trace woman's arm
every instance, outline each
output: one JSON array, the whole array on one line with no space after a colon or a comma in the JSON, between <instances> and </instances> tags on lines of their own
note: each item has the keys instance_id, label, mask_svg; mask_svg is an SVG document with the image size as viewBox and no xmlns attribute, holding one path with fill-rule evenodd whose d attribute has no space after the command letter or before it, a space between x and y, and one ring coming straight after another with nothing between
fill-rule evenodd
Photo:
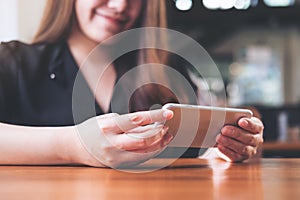
<instances>
[{"instance_id":1,"label":"woman's arm","mask_svg":"<svg viewBox=\"0 0 300 200\"><path fill-rule=\"evenodd\" d=\"M139 164L153 157L162 151L171 140L172 136L167 133L168 128L161 124L157 125L153 122L163 122L173 117L173 112L168 110L159 109L150 111L138 112L124 115L110 114L100 116L92 118L76 126L56 127L32 127L11 125L0 123L0 165L39 165L74 164L81 164L99 167L114 167Z\"/></svg>"},{"instance_id":2,"label":"woman's arm","mask_svg":"<svg viewBox=\"0 0 300 200\"><path fill-rule=\"evenodd\" d=\"M83 164L101 166L100 163L89 155L82 146L76 134L76 130L75 126L61 127L32 127L12 125L0 123L0 164L5 165L5 164L32 165L41 165L64 164Z\"/></svg>"}]
</instances>

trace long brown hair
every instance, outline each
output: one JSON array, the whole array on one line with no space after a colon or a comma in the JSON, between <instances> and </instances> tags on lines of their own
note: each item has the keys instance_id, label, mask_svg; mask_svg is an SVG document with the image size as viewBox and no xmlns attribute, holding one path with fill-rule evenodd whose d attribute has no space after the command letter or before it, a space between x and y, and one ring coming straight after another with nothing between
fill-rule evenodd
<instances>
[{"instance_id":1,"label":"long brown hair","mask_svg":"<svg viewBox=\"0 0 300 200\"><path fill-rule=\"evenodd\" d=\"M43 16L37 31L33 39L32 43L53 43L58 42L64 40L69 36L76 18L75 12L74 5L75 0L47 0Z\"/></svg>"}]
</instances>

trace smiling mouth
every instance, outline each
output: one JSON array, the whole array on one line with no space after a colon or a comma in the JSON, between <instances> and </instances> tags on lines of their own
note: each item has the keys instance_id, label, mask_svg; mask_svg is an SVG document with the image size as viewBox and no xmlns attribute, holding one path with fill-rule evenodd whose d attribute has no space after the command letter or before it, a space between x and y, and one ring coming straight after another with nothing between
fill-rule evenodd
<instances>
[{"instance_id":1,"label":"smiling mouth","mask_svg":"<svg viewBox=\"0 0 300 200\"><path fill-rule=\"evenodd\" d=\"M102 12L96 9L94 13L95 13L95 15L99 16L106 19L107 20L116 24L125 24L128 20L128 18L126 16L118 14L116 14L109 12Z\"/></svg>"}]
</instances>

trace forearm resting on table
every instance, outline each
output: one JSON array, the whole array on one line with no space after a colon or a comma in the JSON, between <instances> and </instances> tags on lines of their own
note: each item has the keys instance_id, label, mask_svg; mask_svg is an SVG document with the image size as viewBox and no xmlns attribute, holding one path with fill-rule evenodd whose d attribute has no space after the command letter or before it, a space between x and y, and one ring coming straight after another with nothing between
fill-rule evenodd
<instances>
[{"instance_id":1,"label":"forearm resting on table","mask_svg":"<svg viewBox=\"0 0 300 200\"><path fill-rule=\"evenodd\" d=\"M80 141L76 133L76 127L71 126L65 127L32 127L12 125L0 123L0 165L38 165L83 164L102 167L101 164L86 151Z\"/></svg>"}]
</instances>

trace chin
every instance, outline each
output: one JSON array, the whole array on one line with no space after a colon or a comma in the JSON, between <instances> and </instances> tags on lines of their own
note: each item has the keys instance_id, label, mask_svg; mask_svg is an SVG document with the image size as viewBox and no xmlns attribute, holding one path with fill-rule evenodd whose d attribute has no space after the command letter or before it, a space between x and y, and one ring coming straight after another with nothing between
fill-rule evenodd
<instances>
[{"instance_id":1,"label":"chin","mask_svg":"<svg viewBox=\"0 0 300 200\"><path fill-rule=\"evenodd\" d=\"M105 34L107 35L103 35L100 37L94 37L94 41L95 41L100 44L100 43L106 45L111 45L116 44L119 40L116 38L111 38L116 34Z\"/></svg>"}]
</instances>

